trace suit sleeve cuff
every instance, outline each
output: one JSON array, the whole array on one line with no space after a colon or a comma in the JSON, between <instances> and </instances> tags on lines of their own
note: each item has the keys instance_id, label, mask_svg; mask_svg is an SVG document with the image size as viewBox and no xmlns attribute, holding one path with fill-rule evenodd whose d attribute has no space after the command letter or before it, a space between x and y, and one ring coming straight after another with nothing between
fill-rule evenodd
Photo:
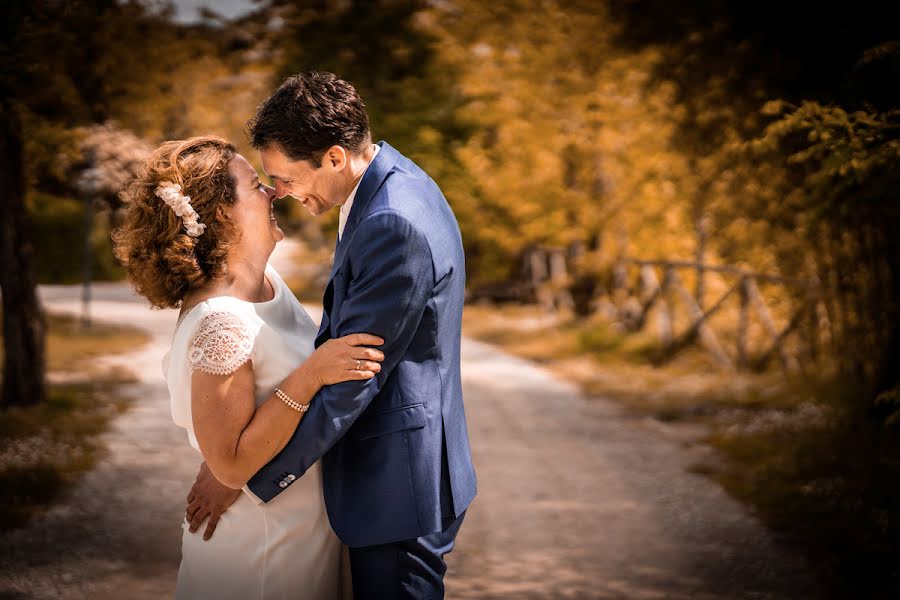
<instances>
[{"instance_id":1,"label":"suit sleeve cuff","mask_svg":"<svg viewBox=\"0 0 900 600\"><path fill-rule=\"evenodd\" d=\"M253 500L256 505L260 505L264 503L250 488L249 485L245 485L240 489L252 500Z\"/></svg>"}]
</instances>

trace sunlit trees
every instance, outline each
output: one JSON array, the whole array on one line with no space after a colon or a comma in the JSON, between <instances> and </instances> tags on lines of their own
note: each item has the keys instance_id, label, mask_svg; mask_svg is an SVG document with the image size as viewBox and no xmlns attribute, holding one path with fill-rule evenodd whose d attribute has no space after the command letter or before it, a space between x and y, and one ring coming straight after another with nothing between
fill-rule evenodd
<instances>
[{"instance_id":1,"label":"sunlit trees","mask_svg":"<svg viewBox=\"0 0 900 600\"><path fill-rule=\"evenodd\" d=\"M780 240L774 251L781 266L793 265L814 275L820 284L832 343L831 351L847 374L879 391L892 388L898 383L900 359L900 242L896 236L900 223L900 109L882 112L852 111L808 101L797 106L773 101L765 109L776 118L760 136L745 145L746 155L755 157L757 166L748 173L735 174L732 187L742 186L747 176L765 180L767 185L741 206L746 218L762 224L755 229L767 239Z\"/></svg>"},{"instance_id":2,"label":"sunlit trees","mask_svg":"<svg viewBox=\"0 0 900 600\"><path fill-rule=\"evenodd\" d=\"M846 365L885 388L896 343L893 149L897 100L889 82L897 81L891 26L876 10L810 11L811 3L417 0L336 3L276 0L234 25L208 16L206 25L177 27L147 5L106 0L41 4L17 39L14 102L24 133L27 198L36 214L55 201L78 199L77 169L84 161L84 124L111 123L150 141L213 132L241 141L245 119L284 75L306 69L332 70L358 85L375 131L420 163L440 184L461 222L472 290L492 284L495 290L522 280L523 257L535 246L566 253L573 284L607 278L615 259L625 256L733 263L757 271L819 280L829 301L832 352L867 357L886 351L879 364ZM696 280L695 294L703 306L704 280ZM792 292L780 292L783 305L793 301Z\"/></svg>"},{"instance_id":3,"label":"sunlit trees","mask_svg":"<svg viewBox=\"0 0 900 600\"><path fill-rule=\"evenodd\" d=\"M472 125L473 134L454 151L471 179L471 189L451 188L449 196L464 218L464 237L475 255L471 268L474 282L508 280L519 275L522 253L531 246L542 245L584 250L583 269L598 269L620 255L662 256L688 252L691 244L684 207L686 162L669 144L680 108L674 101L673 87L664 80L652 80L653 69L661 57L653 47L632 52L615 48L617 26L597 2L550 2L536 3L508 0L503 2L436 5L431 23L440 34L439 54L461 72L459 85L467 102L457 111L461 120Z\"/></svg>"},{"instance_id":4,"label":"sunlit trees","mask_svg":"<svg viewBox=\"0 0 900 600\"><path fill-rule=\"evenodd\" d=\"M645 47L661 48L663 58L653 76L670 80L677 89L676 100L683 108L672 141L691 161L699 192L694 201L711 217L710 246L726 261L816 281L826 310L811 316L807 329L823 337L823 349L850 382L862 384L868 397L897 385L900 311L897 231L898 111L900 100L895 83L900 75L900 49L895 22L880 4L865 1L843 11L830 11L811 1L786 4L767 0L751 5L723 2L610 3L615 18L622 22L620 45L633 50ZM672 21L645 18L648 11L668 11Z\"/></svg>"}]
</instances>

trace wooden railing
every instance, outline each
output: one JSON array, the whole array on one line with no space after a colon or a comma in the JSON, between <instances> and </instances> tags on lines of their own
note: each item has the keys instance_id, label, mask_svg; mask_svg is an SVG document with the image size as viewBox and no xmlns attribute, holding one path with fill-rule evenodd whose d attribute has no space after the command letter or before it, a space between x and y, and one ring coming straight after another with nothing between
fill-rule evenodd
<instances>
[{"instance_id":1,"label":"wooden railing","mask_svg":"<svg viewBox=\"0 0 900 600\"><path fill-rule=\"evenodd\" d=\"M659 355L661 363L670 360L697 341L725 368L761 371L777 356L784 371L794 371L800 368L800 358L788 348L788 338L810 333L798 331L804 319L821 320L825 313L819 297L819 289L815 281L756 272L728 265L714 265L678 260L650 260L624 257L613 265L611 281L606 287L599 284L591 291L594 301L606 301L607 313L627 331L638 331L647 327L649 318L653 314L661 346ZM569 308L575 306L566 253L558 249L534 249L527 255L526 264L536 300L549 309ZM715 301L708 305L688 290L680 274L686 270L695 272L700 283L707 272L736 279ZM790 288L795 304L786 319L782 317L779 325L759 288L760 282ZM738 303L737 321L733 328L734 348L731 352L720 340L722 331L717 332L710 322L735 296ZM749 330L754 316L761 326L765 338L753 354L750 349ZM680 304L689 316L689 323L676 332L674 313L676 304ZM802 340L804 347L813 347L817 340ZM638 271L636 278L631 275L636 267Z\"/></svg>"}]
</instances>

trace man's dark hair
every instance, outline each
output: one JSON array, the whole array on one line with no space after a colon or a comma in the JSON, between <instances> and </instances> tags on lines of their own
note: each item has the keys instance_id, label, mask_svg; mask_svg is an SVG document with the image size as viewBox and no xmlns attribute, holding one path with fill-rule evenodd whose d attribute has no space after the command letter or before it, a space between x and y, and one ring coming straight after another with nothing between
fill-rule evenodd
<instances>
[{"instance_id":1,"label":"man's dark hair","mask_svg":"<svg viewBox=\"0 0 900 600\"><path fill-rule=\"evenodd\" d=\"M317 168L325 151L333 145L339 145L354 153L361 153L371 141L368 118L364 104L353 85L329 72L311 71L288 77L274 93L260 105L248 124L248 131L252 147L259 149L276 147L292 160L307 160Z\"/></svg>"}]
</instances>

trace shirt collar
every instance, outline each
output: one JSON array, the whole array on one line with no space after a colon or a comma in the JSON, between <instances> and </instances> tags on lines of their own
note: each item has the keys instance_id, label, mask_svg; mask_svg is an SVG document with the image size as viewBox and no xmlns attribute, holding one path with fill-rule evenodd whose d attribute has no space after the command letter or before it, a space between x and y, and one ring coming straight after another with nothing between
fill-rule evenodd
<instances>
[{"instance_id":1,"label":"shirt collar","mask_svg":"<svg viewBox=\"0 0 900 600\"><path fill-rule=\"evenodd\" d=\"M350 193L346 201L342 205L340 211L345 217L349 216L357 192L361 182L365 174L365 171ZM367 169L377 155L381 148L377 145L373 145L374 152L372 157L367 165Z\"/></svg>"}]
</instances>

